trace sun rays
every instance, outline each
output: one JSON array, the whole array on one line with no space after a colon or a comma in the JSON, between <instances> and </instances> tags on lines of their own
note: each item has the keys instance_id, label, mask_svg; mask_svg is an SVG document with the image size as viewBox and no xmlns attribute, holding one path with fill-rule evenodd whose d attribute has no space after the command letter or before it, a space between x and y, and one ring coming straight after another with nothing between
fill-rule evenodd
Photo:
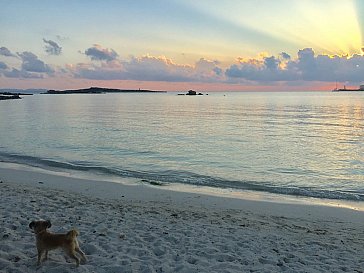
<instances>
[{"instance_id":1,"label":"sun rays","mask_svg":"<svg viewBox=\"0 0 364 273\"><path fill-rule=\"evenodd\" d=\"M270 37L280 40L285 47L289 46L288 51L295 52L297 48L310 47L314 48L318 52L324 54L348 54L361 53L362 41L360 24L358 20L355 2L351 0L345 1L334 0L316 1L266 1L262 0L258 5L256 1L221 1L212 5L207 1L191 1L189 5L210 15L217 17L242 28L242 35L244 35L244 29L250 29ZM254 43L266 42L258 38ZM285 50L283 46L282 51Z\"/></svg>"},{"instance_id":2,"label":"sun rays","mask_svg":"<svg viewBox=\"0 0 364 273\"><path fill-rule=\"evenodd\" d=\"M176 89L176 83L191 82L205 84L267 85L267 83L289 82L289 86L324 82L347 81L357 84L363 82L364 64L364 0L221 0L217 1L203 0L156 0L124 1L106 0L102 3L84 6L81 1L73 1L71 14L69 5L46 3L39 0L31 4L25 1L11 1L1 9L0 13L4 27L0 29L0 86L20 86L23 81L37 83L37 86L48 86L51 81L64 83L66 78L75 86L82 86L85 81L106 81L108 86L115 81L137 83L145 81L145 86L150 86L152 82L166 83ZM27 18L22 21L15 18Z\"/></svg>"},{"instance_id":3,"label":"sun rays","mask_svg":"<svg viewBox=\"0 0 364 273\"><path fill-rule=\"evenodd\" d=\"M301 4L304 11L303 15L307 23L306 23L302 33L306 38L303 42L312 43L318 49L324 51L321 53L342 54L349 54L360 53L361 43L361 32L355 8L355 4L351 1L338 1L326 2L325 8L324 8L316 2L302 1Z\"/></svg>"}]
</instances>

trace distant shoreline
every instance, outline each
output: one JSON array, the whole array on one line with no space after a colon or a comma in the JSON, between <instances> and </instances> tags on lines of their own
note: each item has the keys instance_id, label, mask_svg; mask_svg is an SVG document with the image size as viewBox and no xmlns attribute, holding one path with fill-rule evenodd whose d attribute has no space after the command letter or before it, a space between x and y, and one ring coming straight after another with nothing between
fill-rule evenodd
<instances>
[{"instance_id":1,"label":"distant shoreline","mask_svg":"<svg viewBox=\"0 0 364 273\"><path fill-rule=\"evenodd\" d=\"M364 92L364 89L335 89L331 92Z\"/></svg>"},{"instance_id":2,"label":"distant shoreline","mask_svg":"<svg viewBox=\"0 0 364 273\"><path fill-rule=\"evenodd\" d=\"M60 90L49 90L46 92L40 94L96 94L115 93L167 93L167 91L162 91L143 89L115 89L96 87L92 87L88 88L82 89Z\"/></svg>"},{"instance_id":3,"label":"distant shoreline","mask_svg":"<svg viewBox=\"0 0 364 273\"><path fill-rule=\"evenodd\" d=\"M8 100L21 99L21 98L18 94L8 95L9 94L5 95L1 95L0 93L0 100Z\"/></svg>"}]
</instances>

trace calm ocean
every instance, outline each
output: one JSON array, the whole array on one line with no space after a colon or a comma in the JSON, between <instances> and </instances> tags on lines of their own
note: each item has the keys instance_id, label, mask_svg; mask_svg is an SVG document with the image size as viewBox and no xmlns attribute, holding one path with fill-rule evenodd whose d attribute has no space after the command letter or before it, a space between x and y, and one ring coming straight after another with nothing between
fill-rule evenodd
<instances>
[{"instance_id":1,"label":"calm ocean","mask_svg":"<svg viewBox=\"0 0 364 273\"><path fill-rule=\"evenodd\" d=\"M18 100L0 102L0 161L20 163L49 169L70 170L122 178L127 177L146 182L161 184L180 183L238 190L245 190L322 198L364 201L364 93L298 92L276 93L211 93L207 96L179 96L175 93L158 94L42 95L28 96Z\"/></svg>"}]
</instances>

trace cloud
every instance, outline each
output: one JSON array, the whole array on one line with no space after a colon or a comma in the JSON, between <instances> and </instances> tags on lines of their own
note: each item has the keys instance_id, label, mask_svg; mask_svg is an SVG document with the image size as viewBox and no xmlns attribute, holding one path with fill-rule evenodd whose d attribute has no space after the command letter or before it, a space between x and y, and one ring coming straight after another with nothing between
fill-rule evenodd
<instances>
[{"instance_id":1,"label":"cloud","mask_svg":"<svg viewBox=\"0 0 364 273\"><path fill-rule=\"evenodd\" d=\"M223 70L219 67L215 67L212 69L217 76L221 76L223 74Z\"/></svg>"},{"instance_id":2,"label":"cloud","mask_svg":"<svg viewBox=\"0 0 364 273\"><path fill-rule=\"evenodd\" d=\"M289 60L291 57L290 55L284 52L283 52L279 54L280 57L285 60Z\"/></svg>"},{"instance_id":3,"label":"cloud","mask_svg":"<svg viewBox=\"0 0 364 273\"><path fill-rule=\"evenodd\" d=\"M16 55L12 53L11 52L8 48L4 47L0 47L0 55L6 56L9 57L16 57Z\"/></svg>"},{"instance_id":4,"label":"cloud","mask_svg":"<svg viewBox=\"0 0 364 273\"><path fill-rule=\"evenodd\" d=\"M10 68L5 62L0 62L0 74L6 77L13 78L43 78L46 76L53 76L55 71L54 72L53 68L46 64L42 61L34 54L30 52L26 51L21 53L18 52L17 55L22 61L20 68Z\"/></svg>"},{"instance_id":5,"label":"cloud","mask_svg":"<svg viewBox=\"0 0 364 273\"><path fill-rule=\"evenodd\" d=\"M280 69L281 61L277 58L273 56L268 57L261 57L257 59L249 59L245 60L243 59L239 59L239 64L234 64L225 70L225 74L227 78L235 82L241 80L256 81L260 82L275 81L278 77L282 77L282 72Z\"/></svg>"},{"instance_id":6,"label":"cloud","mask_svg":"<svg viewBox=\"0 0 364 273\"><path fill-rule=\"evenodd\" d=\"M222 69L218 66L220 63L219 61L215 60L214 61L203 58L200 58L195 64L193 71L194 77L199 81L211 81L215 79L217 80L223 73Z\"/></svg>"},{"instance_id":7,"label":"cloud","mask_svg":"<svg viewBox=\"0 0 364 273\"><path fill-rule=\"evenodd\" d=\"M277 56L265 56L246 60L242 58L238 60L240 64L234 64L226 69L225 74L230 81L236 82L240 80L244 81L267 82L283 81L288 82L297 81L319 81L323 82L342 81L360 82L364 80L364 56L356 54L352 56L341 56L337 55L331 56L321 54L317 56L312 48L305 48L298 51L296 59L292 59L288 54L282 53Z\"/></svg>"},{"instance_id":8,"label":"cloud","mask_svg":"<svg viewBox=\"0 0 364 273\"><path fill-rule=\"evenodd\" d=\"M94 46L85 50L85 54L91 58L91 60L102 61L112 61L117 59L118 55L113 49L103 48L99 45L98 44L94 44Z\"/></svg>"},{"instance_id":9,"label":"cloud","mask_svg":"<svg viewBox=\"0 0 364 273\"><path fill-rule=\"evenodd\" d=\"M50 55L60 55L62 52L62 47L61 47L55 42L51 40L47 40L43 38L43 42L45 43L45 51Z\"/></svg>"},{"instance_id":10,"label":"cloud","mask_svg":"<svg viewBox=\"0 0 364 273\"><path fill-rule=\"evenodd\" d=\"M38 59L38 57L34 54L26 51L22 53L17 53L20 58L22 59L22 63L21 67L23 71L29 72L33 72L42 73L52 74L54 71L50 66L46 64L42 61Z\"/></svg>"},{"instance_id":11,"label":"cloud","mask_svg":"<svg viewBox=\"0 0 364 273\"><path fill-rule=\"evenodd\" d=\"M25 51L21 53L17 53L16 57L21 61L18 67L9 67L10 65L0 61L0 74L6 77L25 78L44 78L48 76L55 76L56 74L78 78L97 80L128 80L147 81L180 82L223 83L230 83L258 85L276 84L297 85L309 82L347 82L356 83L364 81L364 57L362 53L349 56L317 54L312 48L304 48L299 50L295 56L284 52L274 55L263 53L254 58L248 58L238 57L236 62L224 68L219 61L200 58L193 64L180 64L167 57L146 55L140 56L131 56L127 59L123 59L112 49L104 48L99 45L94 45L83 52L93 61L69 65L63 68L59 68L55 71L53 67L44 62L31 52ZM14 56L9 49L1 47L0 54L6 56ZM42 40L53 50L58 47L52 46L51 40ZM61 51L51 51L55 53Z\"/></svg>"},{"instance_id":12,"label":"cloud","mask_svg":"<svg viewBox=\"0 0 364 273\"><path fill-rule=\"evenodd\" d=\"M44 75L37 73L31 73L23 70L19 70L15 68L14 68L11 70L3 71L3 75L6 77L13 78L44 78Z\"/></svg>"},{"instance_id":13,"label":"cloud","mask_svg":"<svg viewBox=\"0 0 364 273\"><path fill-rule=\"evenodd\" d=\"M6 65L5 63L0 61L0 70L3 70L8 69L7 63Z\"/></svg>"},{"instance_id":14,"label":"cloud","mask_svg":"<svg viewBox=\"0 0 364 273\"><path fill-rule=\"evenodd\" d=\"M76 77L81 78L104 80L129 80L152 81L177 82L194 82L198 81L203 82L214 82L219 78L219 74L223 76L223 70L217 66L218 61L212 61L202 58L193 65L189 65L177 64L170 59L164 56L155 57L157 56L143 55L145 56L137 57L132 56L129 60L117 60L106 62L87 64L79 64L75 66L69 66L68 68Z\"/></svg>"},{"instance_id":15,"label":"cloud","mask_svg":"<svg viewBox=\"0 0 364 273\"><path fill-rule=\"evenodd\" d=\"M200 72L203 73L210 72L220 63L217 61L212 61L204 58L200 58L195 64L195 69Z\"/></svg>"},{"instance_id":16,"label":"cloud","mask_svg":"<svg viewBox=\"0 0 364 273\"><path fill-rule=\"evenodd\" d=\"M69 40L69 37L58 35L56 35L56 38L60 41L64 41Z\"/></svg>"},{"instance_id":17,"label":"cloud","mask_svg":"<svg viewBox=\"0 0 364 273\"><path fill-rule=\"evenodd\" d=\"M73 70L76 77L91 79L106 80L132 80L155 81L186 81L191 79L190 74L191 66L180 65L173 63L173 61L164 57L157 57L147 55L140 57L131 57L131 59L126 61L117 61L102 63L101 65L93 64L78 64Z\"/></svg>"},{"instance_id":18,"label":"cloud","mask_svg":"<svg viewBox=\"0 0 364 273\"><path fill-rule=\"evenodd\" d=\"M277 70L280 63L280 60L275 58L276 57L272 56L270 57L265 57L264 59L264 63L265 67L269 70Z\"/></svg>"},{"instance_id":19,"label":"cloud","mask_svg":"<svg viewBox=\"0 0 364 273\"><path fill-rule=\"evenodd\" d=\"M136 80L159 81L170 81L174 82L185 81L191 80L191 66L187 65L182 65L174 63L172 60L167 58L163 56L158 57L146 55L141 57L132 57L130 61L123 62L123 66L125 70L124 74L130 79Z\"/></svg>"}]
</instances>

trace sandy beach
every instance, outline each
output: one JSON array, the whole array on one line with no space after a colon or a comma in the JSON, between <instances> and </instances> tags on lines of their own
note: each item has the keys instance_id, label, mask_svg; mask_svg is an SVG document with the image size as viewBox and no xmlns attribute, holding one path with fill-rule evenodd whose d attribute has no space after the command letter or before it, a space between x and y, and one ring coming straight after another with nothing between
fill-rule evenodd
<instances>
[{"instance_id":1,"label":"sandy beach","mask_svg":"<svg viewBox=\"0 0 364 273\"><path fill-rule=\"evenodd\" d=\"M19 169L11 169L3 167L0 171L1 226L0 231L0 272L364 272L364 212L344 208L246 200L172 191L161 188L142 185L129 185L107 182L81 179ZM40 267L36 267L36 255L35 238L28 225L31 221L39 218L52 220L51 232L65 232L74 227L80 231L79 242L88 259L87 263L82 264L78 267L59 250L50 251L48 260L44 261Z\"/></svg>"}]
</instances>

